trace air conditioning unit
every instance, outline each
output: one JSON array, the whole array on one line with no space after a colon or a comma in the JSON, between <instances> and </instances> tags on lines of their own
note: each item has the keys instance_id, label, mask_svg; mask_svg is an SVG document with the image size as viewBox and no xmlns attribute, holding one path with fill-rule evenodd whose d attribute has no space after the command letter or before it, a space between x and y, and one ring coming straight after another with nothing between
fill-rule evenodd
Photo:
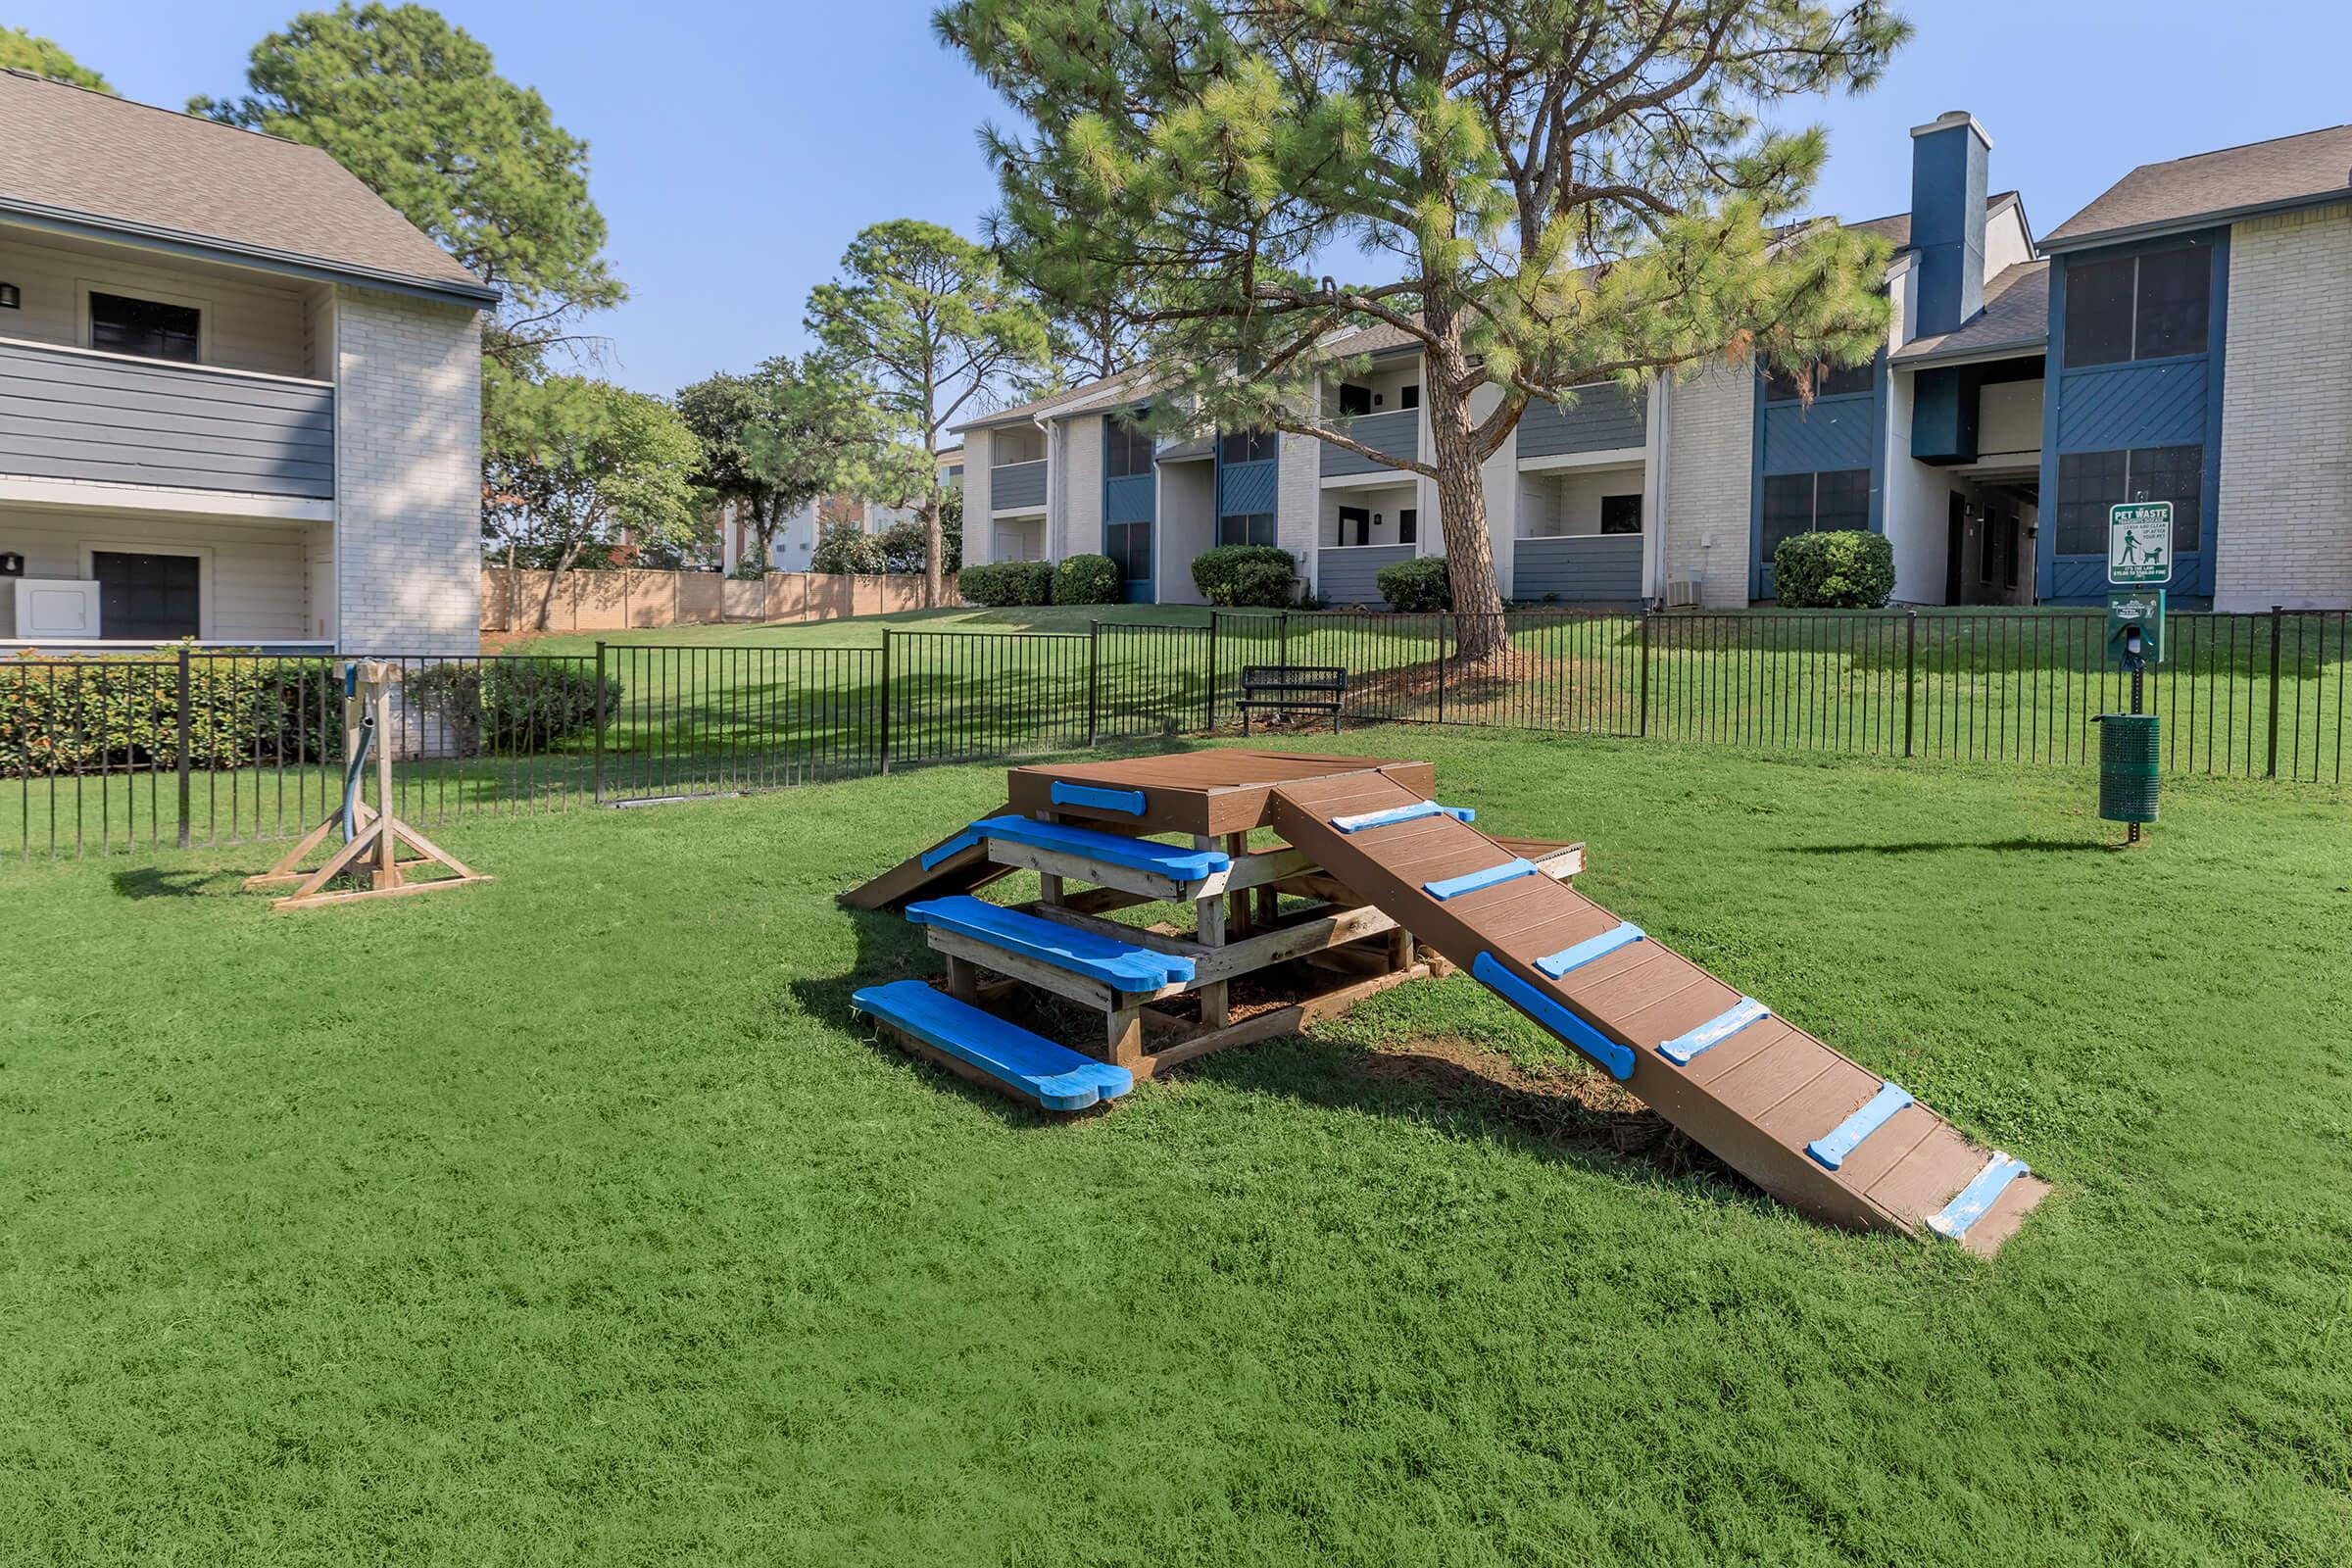
<instances>
[{"instance_id":1,"label":"air conditioning unit","mask_svg":"<svg viewBox=\"0 0 2352 1568\"><path fill-rule=\"evenodd\" d=\"M1668 609L1696 608L1701 602L1701 581L1697 579L1670 580L1667 585L1666 604Z\"/></svg>"},{"instance_id":2,"label":"air conditioning unit","mask_svg":"<svg viewBox=\"0 0 2352 1568\"><path fill-rule=\"evenodd\" d=\"M9 580L13 612L6 635L22 640L48 639L97 640L102 635L100 620L100 583L87 580L22 577Z\"/></svg>"}]
</instances>

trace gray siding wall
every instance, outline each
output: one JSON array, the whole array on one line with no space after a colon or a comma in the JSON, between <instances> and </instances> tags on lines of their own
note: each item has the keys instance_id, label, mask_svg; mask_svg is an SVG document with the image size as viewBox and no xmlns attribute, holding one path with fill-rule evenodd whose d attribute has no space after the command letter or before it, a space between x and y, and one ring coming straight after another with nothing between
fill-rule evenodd
<instances>
[{"instance_id":1,"label":"gray siding wall","mask_svg":"<svg viewBox=\"0 0 2352 1568\"><path fill-rule=\"evenodd\" d=\"M1641 392L1629 393L1612 382L1581 389L1573 406L1565 410L1550 401L1538 399L1528 403L1517 428L1518 455L1525 459L1642 447L1646 441L1647 397Z\"/></svg>"},{"instance_id":2,"label":"gray siding wall","mask_svg":"<svg viewBox=\"0 0 2352 1568\"><path fill-rule=\"evenodd\" d=\"M992 510L1000 511L1025 507L1044 507L1047 491L1047 462L1041 459L1030 462L1001 466L992 470L989 491L989 504Z\"/></svg>"},{"instance_id":3,"label":"gray siding wall","mask_svg":"<svg viewBox=\"0 0 2352 1568\"><path fill-rule=\"evenodd\" d=\"M206 368L190 368L18 343L0 343L0 471L19 475L330 499L334 493L334 393L332 387Z\"/></svg>"},{"instance_id":4,"label":"gray siding wall","mask_svg":"<svg viewBox=\"0 0 2352 1568\"><path fill-rule=\"evenodd\" d=\"M1400 410L1356 417L1340 432L1373 449L1407 459L1417 459L1420 416L1419 410ZM1333 475L1396 471L1384 465L1329 444L1322 446L1322 474Z\"/></svg>"},{"instance_id":5,"label":"gray siding wall","mask_svg":"<svg viewBox=\"0 0 2352 1568\"><path fill-rule=\"evenodd\" d=\"M1520 539L1515 544L1513 598L1523 601L1539 600L1549 594L1564 602L1631 602L1642 599L1642 535L1621 534Z\"/></svg>"},{"instance_id":6,"label":"gray siding wall","mask_svg":"<svg viewBox=\"0 0 2352 1568\"><path fill-rule=\"evenodd\" d=\"M1375 605L1383 603L1376 579L1380 569L1414 559L1417 548L1411 545L1356 547L1321 550L1317 559L1317 592L1336 609L1358 604Z\"/></svg>"}]
</instances>

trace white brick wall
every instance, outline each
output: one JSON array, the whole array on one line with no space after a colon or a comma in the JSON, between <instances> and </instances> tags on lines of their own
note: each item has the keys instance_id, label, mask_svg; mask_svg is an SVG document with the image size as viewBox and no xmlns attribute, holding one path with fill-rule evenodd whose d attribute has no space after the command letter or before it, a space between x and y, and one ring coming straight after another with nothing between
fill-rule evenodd
<instances>
[{"instance_id":1,"label":"white brick wall","mask_svg":"<svg viewBox=\"0 0 2352 1568\"><path fill-rule=\"evenodd\" d=\"M1276 515L1277 543L1297 559L1300 580L1311 587L1314 581L1321 497L1319 479L1322 443L1312 438L1286 432L1278 436Z\"/></svg>"},{"instance_id":2,"label":"white brick wall","mask_svg":"<svg viewBox=\"0 0 2352 1568\"><path fill-rule=\"evenodd\" d=\"M1050 469L1049 553L1055 562L1075 554L1097 554L1102 551L1103 423L1102 416L1084 416L1054 424L1062 443Z\"/></svg>"},{"instance_id":3,"label":"white brick wall","mask_svg":"<svg viewBox=\"0 0 2352 1568\"><path fill-rule=\"evenodd\" d=\"M2352 605L2352 203L2235 223L2231 232L2215 588L2216 609L2254 612L2278 603L2291 608L2338 608Z\"/></svg>"},{"instance_id":4,"label":"white brick wall","mask_svg":"<svg viewBox=\"0 0 2352 1568\"><path fill-rule=\"evenodd\" d=\"M993 564L994 527L990 518L993 452L991 432L974 429L964 434L964 520L963 561L969 566Z\"/></svg>"},{"instance_id":5,"label":"white brick wall","mask_svg":"<svg viewBox=\"0 0 2352 1568\"><path fill-rule=\"evenodd\" d=\"M1671 384L1665 395L1673 402L1665 509L1667 576L1672 580L1701 579L1705 606L1741 608L1747 604L1751 532L1750 482L1753 444L1754 391L1750 366L1714 366L1693 379Z\"/></svg>"},{"instance_id":6,"label":"white brick wall","mask_svg":"<svg viewBox=\"0 0 2352 1568\"><path fill-rule=\"evenodd\" d=\"M480 562L480 324L476 312L346 285L338 288L335 321L338 360L336 541L340 647L348 652L374 654L470 654L478 648Z\"/></svg>"}]
</instances>

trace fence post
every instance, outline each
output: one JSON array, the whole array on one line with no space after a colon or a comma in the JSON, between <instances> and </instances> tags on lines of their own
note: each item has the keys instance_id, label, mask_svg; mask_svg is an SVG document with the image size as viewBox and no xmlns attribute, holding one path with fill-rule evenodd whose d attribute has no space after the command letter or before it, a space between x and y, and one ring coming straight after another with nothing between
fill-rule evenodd
<instances>
[{"instance_id":1,"label":"fence post","mask_svg":"<svg viewBox=\"0 0 2352 1568\"><path fill-rule=\"evenodd\" d=\"M1279 662L1287 676L1290 663L1288 651L1290 611L1285 607L1280 612L1279 635Z\"/></svg>"},{"instance_id":2,"label":"fence post","mask_svg":"<svg viewBox=\"0 0 2352 1568\"><path fill-rule=\"evenodd\" d=\"M890 769L891 710L891 628L885 626L882 631L880 670L879 729L878 748L880 771L887 776Z\"/></svg>"},{"instance_id":3,"label":"fence post","mask_svg":"<svg viewBox=\"0 0 2352 1568\"><path fill-rule=\"evenodd\" d=\"M1649 728L1651 661L1651 618L1654 612L1645 605L1641 621L1641 656L1639 697L1639 717L1638 736L1645 739Z\"/></svg>"},{"instance_id":4,"label":"fence post","mask_svg":"<svg viewBox=\"0 0 2352 1568\"><path fill-rule=\"evenodd\" d=\"M2271 635L2269 661L2268 744L2266 777L2276 778L2278 769L2280 689L2282 607L2275 604L2271 611Z\"/></svg>"},{"instance_id":5,"label":"fence post","mask_svg":"<svg viewBox=\"0 0 2352 1568\"><path fill-rule=\"evenodd\" d=\"M1218 640L1219 612L1212 609L1209 622L1207 658L1208 676L1206 701L1207 732L1213 733L1217 723L1218 672Z\"/></svg>"},{"instance_id":6,"label":"fence post","mask_svg":"<svg viewBox=\"0 0 2352 1568\"><path fill-rule=\"evenodd\" d=\"M1087 705L1087 744L1090 751L1099 744L1099 655L1100 619L1090 619L1089 648L1089 671Z\"/></svg>"},{"instance_id":7,"label":"fence post","mask_svg":"<svg viewBox=\"0 0 2352 1568\"><path fill-rule=\"evenodd\" d=\"M607 769L606 731L609 717L607 710L607 643L601 639L596 642L596 663L594 691L593 803L601 806L605 802Z\"/></svg>"},{"instance_id":8,"label":"fence post","mask_svg":"<svg viewBox=\"0 0 2352 1568\"><path fill-rule=\"evenodd\" d=\"M191 738L191 653L183 646L177 653L176 685L176 776L177 847L185 849L191 844L191 770L190 760Z\"/></svg>"},{"instance_id":9,"label":"fence post","mask_svg":"<svg viewBox=\"0 0 2352 1568\"><path fill-rule=\"evenodd\" d=\"M1442 613L1437 616L1437 656L1438 679L1437 722L1443 724L1446 720L1447 616Z\"/></svg>"},{"instance_id":10,"label":"fence post","mask_svg":"<svg viewBox=\"0 0 2352 1568\"><path fill-rule=\"evenodd\" d=\"M1906 612L1906 644L1904 720L1904 758L1911 759L1914 753L1916 672L1916 630L1918 615L1916 611Z\"/></svg>"}]
</instances>

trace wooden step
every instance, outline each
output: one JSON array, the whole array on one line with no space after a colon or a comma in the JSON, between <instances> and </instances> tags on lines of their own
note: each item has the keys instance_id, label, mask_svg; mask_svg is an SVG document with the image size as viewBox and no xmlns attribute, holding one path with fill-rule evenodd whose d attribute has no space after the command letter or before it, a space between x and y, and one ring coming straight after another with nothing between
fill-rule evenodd
<instances>
[{"instance_id":1,"label":"wooden step","mask_svg":"<svg viewBox=\"0 0 2352 1568\"><path fill-rule=\"evenodd\" d=\"M1098 1061L941 993L922 981L908 979L863 988L852 993L853 1005L964 1073L1046 1110L1078 1111L1131 1091L1134 1078L1128 1069Z\"/></svg>"},{"instance_id":2,"label":"wooden step","mask_svg":"<svg viewBox=\"0 0 2352 1568\"><path fill-rule=\"evenodd\" d=\"M1111 938L1097 930L1081 929L964 895L912 904L904 911L908 922L955 931L982 944L1098 981L1117 992L1154 993L1169 985L1189 985L1197 969L1193 958Z\"/></svg>"}]
</instances>

